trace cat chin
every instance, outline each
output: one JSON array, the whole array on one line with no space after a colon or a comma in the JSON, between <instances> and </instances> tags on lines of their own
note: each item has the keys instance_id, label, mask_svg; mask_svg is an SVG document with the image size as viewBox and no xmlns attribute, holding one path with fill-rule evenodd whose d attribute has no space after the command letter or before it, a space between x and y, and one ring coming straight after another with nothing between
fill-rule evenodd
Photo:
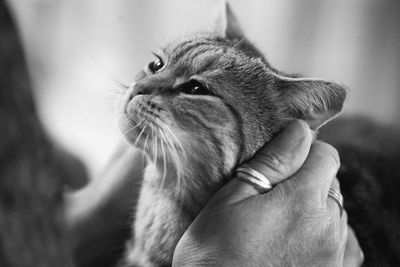
<instances>
[{"instance_id":1,"label":"cat chin","mask_svg":"<svg viewBox=\"0 0 400 267\"><path fill-rule=\"evenodd\" d=\"M143 126L138 124L128 117L128 115L124 113L121 113L117 120L117 123L124 138L131 144L137 146L140 142L141 140L137 138L141 136L139 136L143 129Z\"/></svg>"}]
</instances>

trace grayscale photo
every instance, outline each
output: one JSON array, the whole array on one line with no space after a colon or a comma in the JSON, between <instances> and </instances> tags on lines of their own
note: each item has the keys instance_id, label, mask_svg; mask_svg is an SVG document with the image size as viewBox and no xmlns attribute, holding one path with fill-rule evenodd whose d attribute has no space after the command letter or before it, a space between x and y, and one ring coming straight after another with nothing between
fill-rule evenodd
<instances>
[{"instance_id":1,"label":"grayscale photo","mask_svg":"<svg viewBox=\"0 0 400 267\"><path fill-rule=\"evenodd\" d=\"M248 0L0 0L0 267L215 267L304 266L385 267L400 266L400 59L400 2L389 0Z\"/></svg>"}]
</instances>

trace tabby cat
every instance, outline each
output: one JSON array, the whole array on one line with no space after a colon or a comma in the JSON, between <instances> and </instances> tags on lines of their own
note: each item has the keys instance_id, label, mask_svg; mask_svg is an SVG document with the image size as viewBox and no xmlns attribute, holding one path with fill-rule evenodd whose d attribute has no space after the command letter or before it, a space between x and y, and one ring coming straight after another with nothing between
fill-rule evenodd
<instances>
[{"instance_id":1,"label":"tabby cat","mask_svg":"<svg viewBox=\"0 0 400 267\"><path fill-rule=\"evenodd\" d=\"M175 245L185 230L216 190L234 175L234 168L248 159L294 118L304 119L314 131L337 115L342 109L346 94L345 88L338 83L316 79L301 78L285 74L273 68L256 48L246 39L228 5L224 5L222 16L217 20L215 32L205 34L198 34L168 44L144 70L137 75L136 82L125 94L120 106L120 126L125 137L130 143L146 152L150 162L147 166L136 211L132 239L127 247L123 266L170 266ZM353 119L350 124L345 122L333 123L323 134L324 139L334 144L342 155L342 167L337 175L341 181L350 223L354 228L365 254L365 266L392 266L400 264L399 196L395 193L400 184L400 145L395 131L381 132L382 127L360 120L355 124ZM386 149L382 148L383 141L390 142Z\"/></svg>"},{"instance_id":2,"label":"tabby cat","mask_svg":"<svg viewBox=\"0 0 400 267\"><path fill-rule=\"evenodd\" d=\"M286 75L271 67L261 54L244 36L228 7L218 22L217 32L198 35L169 44L158 57L139 74L134 85L125 93L120 105L120 124L127 141L145 151L149 159L136 210L132 236L121 264L125 266L169 266L174 248L181 235L212 194L232 176L237 165L248 159L294 118L305 119L314 131L341 111L345 95L343 87L337 83ZM0 31L2 36L0 46L0 138L0 265L8 267L25 266L73 266L69 243L62 214L63 206L62 188L71 176L81 176L73 171L81 169L80 164L54 146L47 136L37 117L21 47L10 17L2 1L0 1ZM342 167L338 174L341 184L350 223L355 230L364 252L366 266L400 266L400 217L399 212L400 194L396 193L400 185L400 144L397 131L363 120L336 121L322 128L321 137L337 146L341 155ZM99 242L84 242L89 251L97 251L96 243L111 243L109 239L98 238ZM89 254L96 266L110 266L109 262ZM110 222L110 213L106 212L101 221ZM138 168L132 168L132 177L139 174ZM76 260L75 265L86 266L84 261ZM89 226L93 228L97 225L89 220ZM121 197L116 196L117 202L123 201Z\"/></svg>"},{"instance_id":3,"label":"tabby cat","mask_svg":"<svg viewBox=\"0 0 400 267\"><path fill-rule=\"evenodd\" d=\"M146 168L135 217L132 242L128 245L124 266L171 266L173 251L178 241L191 222L214 193L229 179L233 176L234 168L239 164L247 160L293 119L298 118L305 120L315 130L338 114L342 109L346 93L345 88L338 83L316 79L299 78L288 76L272 68L258 50L245 38L229 8L226 4L223 13L217 23L218 27L216 32L196 35L169 44L157 55L157 59L137 75L135 84L128 89L121 102L119 122L124 135L131 144L144 150L151 161Z\"/></svg>"}]
</instances>

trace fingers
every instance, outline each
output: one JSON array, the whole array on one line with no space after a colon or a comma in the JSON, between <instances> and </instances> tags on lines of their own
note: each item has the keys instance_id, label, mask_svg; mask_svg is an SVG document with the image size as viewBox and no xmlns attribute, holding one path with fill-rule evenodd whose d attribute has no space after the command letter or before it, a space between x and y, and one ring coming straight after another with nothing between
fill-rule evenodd
<instances>
[{"instance_id":1,"label":"fingers","mask_svg":"<svg viewBox=\"0 0 400 267\"><path fill-rule=\"evenodd\" d=\"M343 266L346 267L356 267L361 266L364 260L364 255L360 247L354 232L351 228L352 227L348 226L348 230L347 241L344 253Z\"/></svg>"},{"instance_id":2,"label":"fingers","mask_svg":"<svg viewBox=\"0 0 400 267\"><path fill-rule=\"evenodd\" d=\"M304 121L295 120L279 135L275 138L266 146L262 149L248 162L249 166L262 174L269 179L272 184L274 185L290 177L298 171L298 170L304 162L310 149L312 138L311 130ZM259 192L251 185L238 179L232 179L221 191L229 195L230 201L239 201L250 196L259 195Z\"/></svg>"},{"instance_id":3,"label":"fingers","mask_svg":"<svg viewBox=\"0 0 400 267\"><path fill-rule=\"evenodd\" d=\"M302 195L301 199L305 200L312 204L318 203L318 204L326 206L326 202L330 186L331 187L334 176L335 177L340 165L337 151L333 147L326 143L318 141L315 141L311 147L310 152L305 162L301 168L292 179L288 180L286 184L291 188L295 188L297 193Z\"/></svg>"},{"instance_id":4,"label":"fingers","mask_svg":"<svg viewBox=\"0 0 400 267\"><path fill-rule=\"evenodd\" d=\"M282 133L272 140L272 142L258 152L248 163L253 168L268 178L273 185L283 181L297 172L304 162L310 149L312 138L310 129L304 121L296 120L290 124Z\"/></svg>"}]
</instances>

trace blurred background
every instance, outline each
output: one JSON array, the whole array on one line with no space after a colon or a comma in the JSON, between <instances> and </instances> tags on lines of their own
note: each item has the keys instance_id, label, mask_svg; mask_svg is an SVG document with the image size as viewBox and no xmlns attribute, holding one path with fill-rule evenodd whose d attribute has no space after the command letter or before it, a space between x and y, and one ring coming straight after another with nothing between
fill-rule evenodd
<instances>
[{"instance_id":1,"label":"blurred background","mask_svg":"<svg viewBox=\"0 0 400 267\"><path fill-rule=\"evenodd\" d=\"M191 32L210 29L214 12L221 2L214 0L136 0L8 0L17 21L28 57L29 69L36 93L39 111L46 128L54 139L85 161L91 174L95 175L106 162L115 146L121 139L115 120L114 102L118 97L117 81L131 84L136 73L153 58L151 51L156 51L170 40ZM327 0L323 1L309 0L253 0L249 1L231 0L230 4L249 39L255 43L275 67L284 71L344 82L350 89L343 116L365 115L385 124L400 126L400 2L388 0Z\"/></svg>"}]
</instances>

